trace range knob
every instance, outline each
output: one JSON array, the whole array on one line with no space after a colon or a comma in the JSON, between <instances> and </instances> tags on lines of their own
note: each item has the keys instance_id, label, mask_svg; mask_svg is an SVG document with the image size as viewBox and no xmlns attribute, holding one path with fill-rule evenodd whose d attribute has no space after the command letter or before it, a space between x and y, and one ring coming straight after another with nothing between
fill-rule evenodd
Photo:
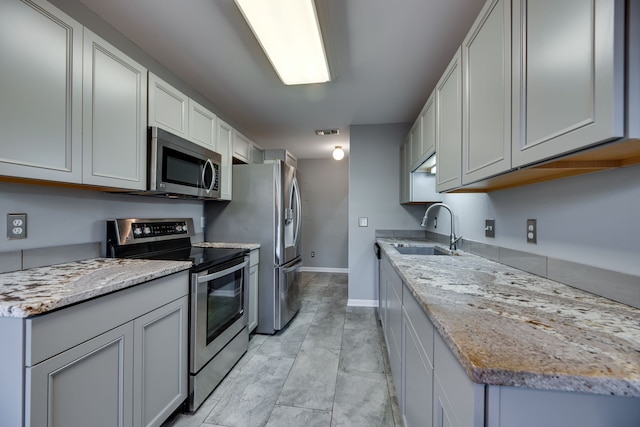
<instances>
[{"instance_id":1,"label":"range knob","mask_svg":"<svg viewBox=\"0 0 640 427\"><path fill-rule=\"evenodd\" d=\"M187 226L185 223L182 227L182 231L186 233L188 230Z\"/></svg>"},{"instance_id":2,"label":"range knob","mask_svg":"<svg viewBox=\"0 0 640 427\"><path fill-rule=\"evenodd\" d=\"M146 235L151 234L151 228L147 226L145 226L143 230L144 234Z\"/></svg>"},{"instance_id":3,"label":"range knob","mask_svg":"<svg viewBox=\"0 0 640 427\"><path fill-rule=\"evenodd\" d=\"M142 229L138 227L135 227L133 230L134 235L136 236L140 236L142 233Z\"/></svg>"},{"instance_id":4,"label":"range knob","mask_svg":"<svg viewBox=\"0 0 640 427\"><path fill-rule=\"evenodd\" d=\"M179 225L176 225L175 229L178 233L179 232L183 231L183 226L178 224Z\"/></svg>"}]
</instances>

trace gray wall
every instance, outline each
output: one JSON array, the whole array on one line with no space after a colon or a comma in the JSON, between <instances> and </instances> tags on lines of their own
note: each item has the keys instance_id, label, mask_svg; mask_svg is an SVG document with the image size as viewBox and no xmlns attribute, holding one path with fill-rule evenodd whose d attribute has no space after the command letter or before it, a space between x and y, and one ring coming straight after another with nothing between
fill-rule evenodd
<instances>
[{"instance_id":1,"label":"gray wall","mask_svg":"<svg viewBox=\"0 0 640 427\"><path fill-rule=\"evenodd\" d=\"M626 168L595 173L479 195L463 194L443 194L443 201L451 206L456 214L456 231L468 239L555 258L640 276L640 264L638 260L640 249L640 165ZM526 243L526 221L529 217L537 219L538 235L536 244ZM484 238L484 222L486 218L496 218L496 238ZM440 211L438 215L438 233L449 234L448 213ZM434 231L431 219L428 229Z\"/></svg>"},{"instance_id":2,"label":"gray wall","mask_svg":"<svg viewBox=\"0 0 640 427\"><path fill-rule=\"evenodd\" d=\"M102 253L104 253L105 237L105 219L136 217L148 218L171 217L190 217L194 219L197 234L203 232L199 225L203 210L202 201L180 200L171 200L141 196L104 193L94 191L24 184L0 183L0 224L3 235L0 239L0 252L91 242L102 242ZM28 227L26 240L6 240L6 217L7 213L27 213Z\"/></svg>"},{"instance_id":3,"label":"gray wall","mask_svg":"<svg viewBox=\"0 0 640 427\"><path fill-rule=\"evenodd\" d=\"M442 201L453 207L456 218L456 233L467 239L639 276L640 226L640 165L626 168L595 173L484 194L441 194ZM402 206L398 204L399 145L406 135L401 126L353 126L351 130L349 244L349 300L368 300L377 298L374 286L374 259L371 247L375 229L421 229L418 225L424 211L424 206ZM433 210L427 229L445 235L450 233L449 216L445 210ZM537 218L538 232L538 244L527 244L525 231L527 218ZM484 238L484 221L488 218L496 219L496 238ZM369 228L357 228L357 217L369 215ZM433 228L433 216L438 216L438 229Z\"/></svg>"},{"instance_id":4,"label":"gray wall","mask_svg":"<svg viewBox=\"0 0 640 427\"><path fill-rule=\"evenodd\" d=\"M301 189L303 214L302 229L302 249L303 265L306 270L323 271L346 271L348 264L348 227L349 167L348 158L338 161L331 159L299 159L297 171ZM315 257L311 257L311 252L315 252Z\"/></svg>"},{"instance_id":5,"label":"gray wall","mask_svg":"<svg viewBox=\"0 0 640 427\"><path fill-rule=\"evenodd\" d=\"M376 229L417 229L425 207L417 206L404 206L399 204L399 148L410 128L410 124L391 124L387 125L364 125L350 126L349 188L349 299L351 305L368 304L373 305L377 298L377 290L374 285L374 262L373 247ZM368 227L358 227L358 217L368 217Z\"/></svg>"}]
</instances>

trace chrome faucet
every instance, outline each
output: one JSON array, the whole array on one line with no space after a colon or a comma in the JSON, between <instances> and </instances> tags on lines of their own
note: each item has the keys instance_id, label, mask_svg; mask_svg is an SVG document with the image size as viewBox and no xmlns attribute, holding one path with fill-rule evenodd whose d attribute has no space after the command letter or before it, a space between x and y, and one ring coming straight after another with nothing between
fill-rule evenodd
<instances>
[{"instance_id":1,"label":"chrome faucet","mask_svg":"<svg viewBox=\"0 0 640 427\"><path fill-rule=\"evenodd\" d=\"M447 205L443 203L436 203L429 206L426 210L420 225L423 227L426 227L428 220L428 215L431 209L435 207L443 207L449 211L451 218L451 228L450 241L449 250L456 250L456 244L463 236L456 237L455 232L454 214L451 208Z\"/></svg>"}]
</instances>

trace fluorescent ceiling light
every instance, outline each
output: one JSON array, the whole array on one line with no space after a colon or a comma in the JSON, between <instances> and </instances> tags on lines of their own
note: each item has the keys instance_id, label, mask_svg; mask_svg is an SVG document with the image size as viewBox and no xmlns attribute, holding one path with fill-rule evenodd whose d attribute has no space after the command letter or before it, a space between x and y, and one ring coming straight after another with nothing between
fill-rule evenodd
<instances>
[{"instance_id":1,"label":"fluorescent ceiling light","mask_svg":"<svg viewBox=\"0 0 640 427\"><path fill-rule=\"evenodd\" d=\"M235 0L235 1L283 83L289 85L329 82L330 74L315 6L313 0Z\"/></svg>"},{"instance_id":2,"label":"fluorescent ceiling light","mask_svg":"<svg viewBox=\"0 0 640 427\"><path fill-rule=\"evenodd\" d=\"M335 160L339 160L343 159L345 154L341 146L335 146L335 148L332 154L332 155Z\"/></svg>"}]
</instances>

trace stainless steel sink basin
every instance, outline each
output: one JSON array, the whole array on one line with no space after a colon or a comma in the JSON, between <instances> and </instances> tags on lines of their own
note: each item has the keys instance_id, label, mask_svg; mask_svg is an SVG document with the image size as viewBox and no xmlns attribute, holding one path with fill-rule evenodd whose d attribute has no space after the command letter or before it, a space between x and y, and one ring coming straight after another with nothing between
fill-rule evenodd
<instances>
[{"instance_id":1,"label":"stainless steel sink basin","mask_svg":"<svg viewBox=\"0 0 640 427\"><path fill-rule=\"evenodd\" d=\"M393 245L394 247L399 253L409 255L439 255L450 256L451 254L444 249L437 246L419 246L397 245Z\"/></svg>"}]
</instances>

